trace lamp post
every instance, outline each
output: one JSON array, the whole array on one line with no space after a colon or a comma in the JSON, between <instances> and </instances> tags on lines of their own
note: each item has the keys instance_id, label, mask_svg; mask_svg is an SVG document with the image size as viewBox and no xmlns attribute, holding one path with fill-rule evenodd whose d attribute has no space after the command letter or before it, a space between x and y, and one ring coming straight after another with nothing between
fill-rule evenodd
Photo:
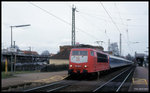
<instances>
[{"instance_id":1,"label":"lamp post","mask_svg":"<svg viewBox=\"0 0 150 93\"><path fill-rule=\"evenodd\" d=\"M12 34L12 28L14 27L18 28L16 27L23 27L30 26L30 24L26 24L28 25L22 25L10 26L11 28L11 49L12 47L12 37L13 39Z\"/></svg>"},{"instance_id":2,"label":"lamp post","mask_svg":"<svg viewBox=\"0 0 150 93\"><path fill-rule=\"evenodd\" d=\"M13 74L13 66L12 61L13 53L12 48L13 50L12 44L12 39L13 41L12 37L13 39L12 32L12 28L14 27L18 28L19 27L23 27L30 26L30 24L25 24L27 25L20 25L10 26L11 30L11 74Z\"/></svg>"}]
</instances>

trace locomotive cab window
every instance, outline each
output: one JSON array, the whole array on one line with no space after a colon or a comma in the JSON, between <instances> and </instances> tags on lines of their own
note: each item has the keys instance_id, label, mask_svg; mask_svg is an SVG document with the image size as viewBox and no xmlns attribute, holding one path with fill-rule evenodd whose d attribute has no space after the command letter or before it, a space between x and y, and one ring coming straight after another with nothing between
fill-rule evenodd
<instances>
[{"instance_id":1,"label":"locomotive cab window","mask_svg":"<svg viewBox=\"0 0 150 93\"><path fill-rule=\"evenodd\" d=\"M99 53L97 53L97 62L108 62L108 60L107 57L108 59L107 55Z\"/></svg>"},{"instance_id":2,"label":"locomotive cab window","mask_svg":"<svg viewBox=\"0 0 150 93\"><path fill-rule=\"evenodd\" d=\"M90 51L91 56L94 56L94 52L92 51Z\"/></svg>"},{"instance_id":3,"label":"locomotive cab window","mask_svg":"<svg viewBox=\"0 0 150 93\"><path fill-rule=\"evenodd\" d=\"M80 51L80 55L88 55L87 51Z\"/></svg>"},{"instance_id":4,"label":"locomotive cab window","mask_svg":"<svg viewBox=\"0 0 150 93\"><path fill-rule=\"evenodd\" d=\"M72 51L72 55L79 55L79 51Z\"/></svg>"},{"instance_id":5,"label":"locomotive cab window","mask_svg":"<svg viewBox=\"0 0 150 93\"><path fill-rule=\"evenodd\" d=\"M88 51L72 51L72 55L80 55L87 56L88 55Z\"/></svg>"}]
</instances>

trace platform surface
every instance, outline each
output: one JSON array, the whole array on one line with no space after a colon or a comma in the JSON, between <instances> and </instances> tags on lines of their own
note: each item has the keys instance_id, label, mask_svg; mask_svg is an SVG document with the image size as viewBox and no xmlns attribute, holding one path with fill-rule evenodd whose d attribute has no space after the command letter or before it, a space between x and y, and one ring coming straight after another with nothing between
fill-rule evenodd
<instances>
[{"instance_id":1,"label":"platform surface","mask_svg":"<svg viewBox=\"0 0 150 93\"><path fill-rule=\"evenodd\" d=\"M3 79L0 81L2 81L1 84L2 88L5 87L11 86L15 85L22 84L29 82L41 82L48 83L61 80L65 78L67 75L67 71L61 71L57 72L45 72L35 73L21 74L16 74L15 77Z\"/></svg>"},{"instance_id":2,"label":"platform surface","mask_svg":"<svg viewBox=\"0 0 150 93\"><path fill-rule=\"evenodd\" d=\"M149 77L148 79L149 75L149 68L147 67L136 66L132 79L132 83L128 91L131 92L148 92L149 90Z\"/></svg>"}]
</instances>

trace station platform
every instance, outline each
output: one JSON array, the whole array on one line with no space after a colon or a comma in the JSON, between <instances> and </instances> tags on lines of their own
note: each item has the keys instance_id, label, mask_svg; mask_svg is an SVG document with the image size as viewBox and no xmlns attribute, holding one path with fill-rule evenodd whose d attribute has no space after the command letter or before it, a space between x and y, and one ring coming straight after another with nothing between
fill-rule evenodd
<instances>
[{"instance_id":1,"label":"station platform","mask_svg":"<svg viewBox=\"0 0 150 93\"><path fill-rule=\"evenodd\" d=\"M149 68L147 67L136 66L132 79L132 83L128 91L131 92L148 92L149 90L149 70L148 72Z\"/></svg>"},{"instance_id":2,"label":"station platform","mask_svg":"<svg viewBox=\"0 0 150 93\"><path fill-rule=\"evenodd\" d=\"M48 83L61 80L65 78L67 75L67 71L61 71L57 72L43 72L33 73L19 74L14 75L14 77L4 79L0 80L2 81L1 86L3 88L13 86L19 85L31 82L34 83Z\"/></svg>"}]
</instances>

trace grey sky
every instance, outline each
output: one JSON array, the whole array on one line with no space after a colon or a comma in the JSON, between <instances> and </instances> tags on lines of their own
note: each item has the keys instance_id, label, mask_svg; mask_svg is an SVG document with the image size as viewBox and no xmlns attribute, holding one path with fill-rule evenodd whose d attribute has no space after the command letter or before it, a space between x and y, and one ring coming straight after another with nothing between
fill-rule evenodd
<instances>
[{"instance_id":1,"label":"grey sky","mask_svg":"<svg viewBox=\"0 0 150 93\"><path fill-rule=\"evenodd\" d=\"M60 45L71 45L71 25L65 23L61 21L55 17L47 13L31 4L32 3L36 5L71 24L72 18L72 3L76 6L78 12L76 12L76 42L83 44L99 45L95 41L105 41L102 45L104 48L104 50L107 50L108 44L108 38L110 38L110 42L119 42L119 34L122 33L122 55L126 55L129 53L133 55L135 51L142 53L147 50L148 44L148 2L92 2L2 2L2 47L5 48L9 47L11 41L10 36L10 26L13 25L31 24L31 27L13 28L13 41L16 41L16 45L19 45L20 49L27 50L31 46L33 50L37 51L40 54L42 51L47 50L51 53L58 53ZM117 25L120 31L120 33L117 29L104 9L101 4L102 3L105 8L109 13L114 21ZM127 42L141 42L136 44ZM132 19L128 22L127 19ZM128 35L127 32L127 28L128 30ZM106 29L106 34L105 32Z\"/></svg>"}]
</instances>

